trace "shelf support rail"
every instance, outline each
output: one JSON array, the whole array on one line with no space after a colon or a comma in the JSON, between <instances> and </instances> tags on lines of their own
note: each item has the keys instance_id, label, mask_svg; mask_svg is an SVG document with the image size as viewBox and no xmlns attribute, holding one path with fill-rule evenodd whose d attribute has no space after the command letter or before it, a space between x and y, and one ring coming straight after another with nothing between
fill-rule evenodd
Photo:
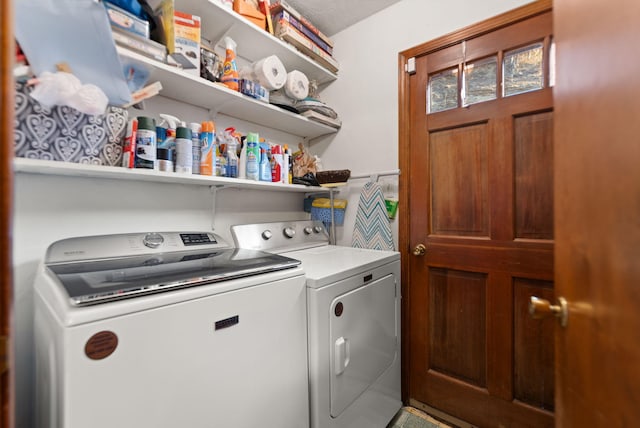
<instances>
[{"instance_id":1,"label":"shelf support rail","mask_svg":"<svg viewBox=\"0 0 640 428\"><path fill-rule=\"evenodd\" d=\"M361 179L369 178L373 182L378 181L378 178L384 176L399 176L401 173L400 169L392 170L374 173L354 175L350 176L348 180Z\"/></svg>"}]
</instances>

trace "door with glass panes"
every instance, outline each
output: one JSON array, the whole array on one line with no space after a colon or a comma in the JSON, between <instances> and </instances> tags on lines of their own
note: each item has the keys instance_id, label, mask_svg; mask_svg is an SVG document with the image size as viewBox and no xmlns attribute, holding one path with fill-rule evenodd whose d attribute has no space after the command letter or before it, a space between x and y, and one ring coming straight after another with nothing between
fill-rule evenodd
<instances>
[{"instance_id":1,"label":"door with glass panes","mask_svg":"<svg viewBox=\"0 0 640 428\"><path fill-rule=\"evenodd\" d=\"M423 45L424 51L416 55L416 73L408 77L410 122L409 143L402 154L409 165L408 213L409 279L408 285L409 329L409 395L413 405L423 404L482 427L554 426L554 320L530 320L527 305L532 294L553 301L553 163L552 32L551 2L543 0Z\"/></svg>"}]
</instances>

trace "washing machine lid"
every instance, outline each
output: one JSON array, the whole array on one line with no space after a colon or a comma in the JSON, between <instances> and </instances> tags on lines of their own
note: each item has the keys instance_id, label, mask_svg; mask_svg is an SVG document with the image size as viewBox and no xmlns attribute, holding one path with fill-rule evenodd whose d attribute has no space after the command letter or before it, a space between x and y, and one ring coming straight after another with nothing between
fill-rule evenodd
<instances>
[{"instance_id":1,"label":"washing machine lid","mask_svg":"<svg viewBox=\"0 0 640 428\"><path fill-rule=\"evenodd\" d=\"M307 286L313 288L320 288L340 280L400 259L400 253L391 251L383 251L340 246L328 245L297 251L282 253L288 257L301 261L307 278Z\"/></svg>"},{"instance_id":2,"label":"washing machine lid","mask_svg":"<svg viewBox=\"0 0 640 428\"><path fill-rule=\"evenodd\" d=\"M46 269L58 280L69 296L71 304L75 306L90 305L188 287L203 285L295 267L301 263L297 260L280 255L255 250L239 249L228 249L214 250L207 248L202 250L147 254L135 256L61 263L46 264Z\"/></svg>"}]
</instances>

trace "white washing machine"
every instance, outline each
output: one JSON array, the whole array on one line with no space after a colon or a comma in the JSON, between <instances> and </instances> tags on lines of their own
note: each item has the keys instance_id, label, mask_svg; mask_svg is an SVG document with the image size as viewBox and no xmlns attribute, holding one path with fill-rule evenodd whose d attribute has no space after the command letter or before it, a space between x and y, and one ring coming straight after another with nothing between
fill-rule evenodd
<instances>
[{"instance_id":1,"label":"white washing machine","mask_svg":"<svg viewBox=\"0 0 640 428\"><path fill-rule=\"evenodd\" d=\"M308 427L308 386L305 279L299 261L273 254L232 248L211 233L149 233L77 238L59 241L51 245L39 270L35 284L36 372L36 418L38 428L203 428Z\"/></svg>"},{"instance_id":2,"label":"white washing machine","mask_svg":"<svg viewBox=\"0 0 640 428\"><path fill-rule=\"evenodd\" d=\"M237 247L274 252L301 261L306 276L308 309L310 424L312 428L385 428L401 406L401 335L400 255L396 252L370 250L330 245L327 232L321 222L297 221L232 226L232 234Z\"/></svg>"}]
</instances>

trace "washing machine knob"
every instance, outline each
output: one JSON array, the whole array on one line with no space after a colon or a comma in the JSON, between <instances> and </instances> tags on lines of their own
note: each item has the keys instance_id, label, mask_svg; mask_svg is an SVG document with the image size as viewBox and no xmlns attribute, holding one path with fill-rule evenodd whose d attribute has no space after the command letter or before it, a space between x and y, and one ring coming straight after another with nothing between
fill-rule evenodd
<instances>
[{"instance_id":1,"label":"washing machine knob","mask_svg":"<svg viewBox=\"0 0 640 428\"><path fill-rule=\"evenodd\" d=\"M272 238L272 232L269 230L265 230L264 232L263 230L262 237L263 239L268 240Z\"/></svg>"},{"instance_id":2,"label":"washing machine knob","mask_svg":"<svg viewBox=\"0 0 640 428\"><path fill-rule=\"evenodd\" d=\"M144 236L143 240L143 244L149 248L150 248L154 249L159 247L164 241L164 240L163 236L157 233L149 233Z\"/></svg>"},{"instance_id":3,"label":"washing machine knob","mask_svg":"<svg viewBox=\"0 0 640 428\"><path fill-rule=\"evenodd\" d=\"M317 233L321 233L323 231L323 227L321 226L315 226L314 228L314 232Z\"/></svg>"},{"instance_id":4,"label":"washing machine knob","mask_svg":"<svg viewBox=\"0 0 640 428\"><path fill-rule=\"evenodd\" d=\"M286 227L283 232L284 235L288 238L292 238L294 237L296 232L294 228L290 227Z\"/></svg>"},{"instance_id":5,"label":"washing machine knob","mask_svg":"<svg viewBox=\"0 0 640 428\"><path fill-rule=\"evenodd\" d=\"M304 233L307 235L309 235L313 233L313 229L310 227L308 226L304 228Z\"/></svg>"}]
</instances>

